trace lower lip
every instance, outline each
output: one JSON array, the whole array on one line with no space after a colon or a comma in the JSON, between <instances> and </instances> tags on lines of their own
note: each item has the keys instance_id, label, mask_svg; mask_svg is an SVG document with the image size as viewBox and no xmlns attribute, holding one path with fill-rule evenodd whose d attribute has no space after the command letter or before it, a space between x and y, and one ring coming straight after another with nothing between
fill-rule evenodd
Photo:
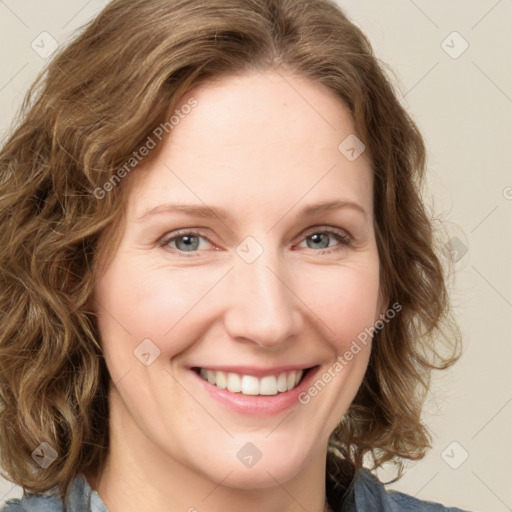
<instances>
[{"instance_id":1,"label":"lower lip","mask_svg":"<svg viewBox=\"0 0 512 512\"><path fill-rule=\"evenodd\" d=\"M300 404L298 396L308 388L319 368L315 366L308 371L298 386L291 390L273 395L245 395L241 393L235 393L231 392L226 389L221 389L211 384L200 377L194 370L190 370L209 395L223 405L238 413L248 415L275 415L286 411L299 404Z\"/></svg>"}]
</instances>

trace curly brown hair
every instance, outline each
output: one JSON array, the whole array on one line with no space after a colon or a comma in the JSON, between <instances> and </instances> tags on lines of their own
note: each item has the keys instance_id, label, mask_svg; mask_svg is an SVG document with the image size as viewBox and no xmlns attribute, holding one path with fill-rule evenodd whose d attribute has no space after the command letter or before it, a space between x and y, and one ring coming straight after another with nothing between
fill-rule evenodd
<instances>
[{"instance_id":1,"label":"curly brown hair","mask_svg":"<svg viewBox=\"0 0 512 512\"><path fill-rule=\"evenodd\" d=\"M423 458L432 440L420 417L432 369L449 367L460 355L460 331L450 311L445 270L440 259L433 224L421 196L426 163L426 149L420 131L400 103L391 82L364 34L329 0L114 0L66 47L58 52L27 93L17 126L0 151L0 403L0 451L4 477L32 492L41 493L55 487L63 496L76 474L97 471L104 464L109 445L107 392L109 379L91 303L97 275L98 255L112 248L113 239L101 235L116 229L125 205L127 186L119 184L100 197L98 193L190 88L206 81L251 70L290 70L330 88L350 111L358 134L364 143L374 169L374 219L381 269L381 287L390 301L401 304L400 314L375 334L369 365L355 400L330 439L328 475L339 482L361 467L366 453L372 456L375 468L388 461ZM39 468L31 454L44 441L57 451L58 458L47 468Z\"/></svg>"}]
</instances>

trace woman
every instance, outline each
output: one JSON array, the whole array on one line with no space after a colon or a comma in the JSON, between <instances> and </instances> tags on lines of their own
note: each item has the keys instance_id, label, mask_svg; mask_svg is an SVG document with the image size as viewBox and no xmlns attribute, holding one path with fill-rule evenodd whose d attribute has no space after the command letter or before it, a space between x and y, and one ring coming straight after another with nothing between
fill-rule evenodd
<instances>
[{"instance_id":1,"label":"woman","mask_svg":"<svg viewBox=\"0 0 512 512\"><path fill-rule=\"evenodd\" d=\"M11 500L3 510L98 510L111 512L137 510L284 510L288 511L437 510L445 508L399 493L389 493L362 463L365 456L373 458L373 470L386 462L421 459L429 447L429 432L419 419L431 369L448 367L458 358L460 334L450 314L442 267L436 254L431 225L420 197L426 152L420 132L398 102L365 37L332 2L324 0L114 0L49 66L25 102L24 116L0 153L2 328L0 340L0 450L4 476L25 488L23 500ZM435 341L445 340L452 354L440 356Z\"/></svg>"}]
</instances>

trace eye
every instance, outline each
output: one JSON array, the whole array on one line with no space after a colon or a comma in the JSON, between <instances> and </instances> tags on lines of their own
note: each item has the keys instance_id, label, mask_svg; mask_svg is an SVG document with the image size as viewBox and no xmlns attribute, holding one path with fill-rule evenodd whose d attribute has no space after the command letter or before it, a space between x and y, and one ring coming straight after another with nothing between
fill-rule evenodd
<instances>
[{"instance_id":1,"label":"eye","mask_svg":"<svg viewBox=\"0 0 512 512\"><path fill-rule=\"evenodd\" d=\"M198 231L183 230L171 233L163 238L159 243L162 248L169 249L180 256L188 257L195 256L199 249L205 249L203 241L212 246L205 233ZM304 240L308 248L317 250L321 254L325 254L340 250L352 244L352 237L345 232L337 229L328 229L322 230L315 227L315 231L311 231L305 236ZM330 242L334 240L334 244ZM301 244L300 247L305 247ZM335 247L332 249L328 248Z\"/></svg>"},{"instance_id":2,"label":"eye","mask_svg":"<svg viewBox=\"0 0 512 512\"><path fill-rule=\"evenodd\" d=\"M337 229L335 230L331 229L321 230L315 227L316 231L313 231L306 235L305 241L308 248L316 249L320 249L320 253L324 254L343 249L345 247L351 245L352 241L351 237L347 233ZM328 250L323 250L334 246L334 249ZM332 240L339 243L330 244Z\"/></svg>"},{"instance_id":3,"label":"eye","mask_svg":"<svg viewBox=\"0 0 512 512\"><path fill-rule=\"evenodd\" d=\"M165 236L160 243L161 247L173 249L173 252L177 252L181 256L190 256L182 253L191 253L195 252L205 244L201 244L201 240L205 240L209 243L203 233L183 230L185 231L172 233L173 236Z\"/></svg>"}]
</instances>

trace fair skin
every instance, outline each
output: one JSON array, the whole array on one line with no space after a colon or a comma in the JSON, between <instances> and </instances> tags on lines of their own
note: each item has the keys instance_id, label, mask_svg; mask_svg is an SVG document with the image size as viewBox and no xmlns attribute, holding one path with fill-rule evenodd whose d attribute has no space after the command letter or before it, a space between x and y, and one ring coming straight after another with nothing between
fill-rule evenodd
<instances>
[{"instance_id":1,"label":"fair skin","mask_svg":"<svg viewBox=\"0 0 512 512\"><path fill-rule=\"evenodd\" d=\"M312 368L305 376L315 380L328 370L362 330L373 325L385 310L379 287L379 261L373 226L372 171L365 154L351 162L338 149L338 144L355 131L346 107L323 86L292 74L268 71L232 77L190 90L183 102L193 96L199 104L173 130L154 157L135 170L129 178L130 189L121 239L112 259L97 282L95 298L100 334L112 383L109 393L111 438L108 460L101 475L88 475L89 481L111 512L152 511L267 512L324 511L325 501L325 463L328 437L350 405L364 377L372 344L368 344L306 405L296 399L277 410L275 404L283 395L292 396L295 390L261 397L225 390L225 401L209 391L218 387L201 379L193 368L238 370L248 375ZM163 204L183 204L225 209L230 218L204 217L169 210L143 216L145 212ZM133 353L145 338L160 350L159 356L146 366ZM304 215L304 207L341 199L357 205ZM348 246L335 234L352 238ZM259 255L249 263L242 255Z\"/></svg>"}]
</instances>

